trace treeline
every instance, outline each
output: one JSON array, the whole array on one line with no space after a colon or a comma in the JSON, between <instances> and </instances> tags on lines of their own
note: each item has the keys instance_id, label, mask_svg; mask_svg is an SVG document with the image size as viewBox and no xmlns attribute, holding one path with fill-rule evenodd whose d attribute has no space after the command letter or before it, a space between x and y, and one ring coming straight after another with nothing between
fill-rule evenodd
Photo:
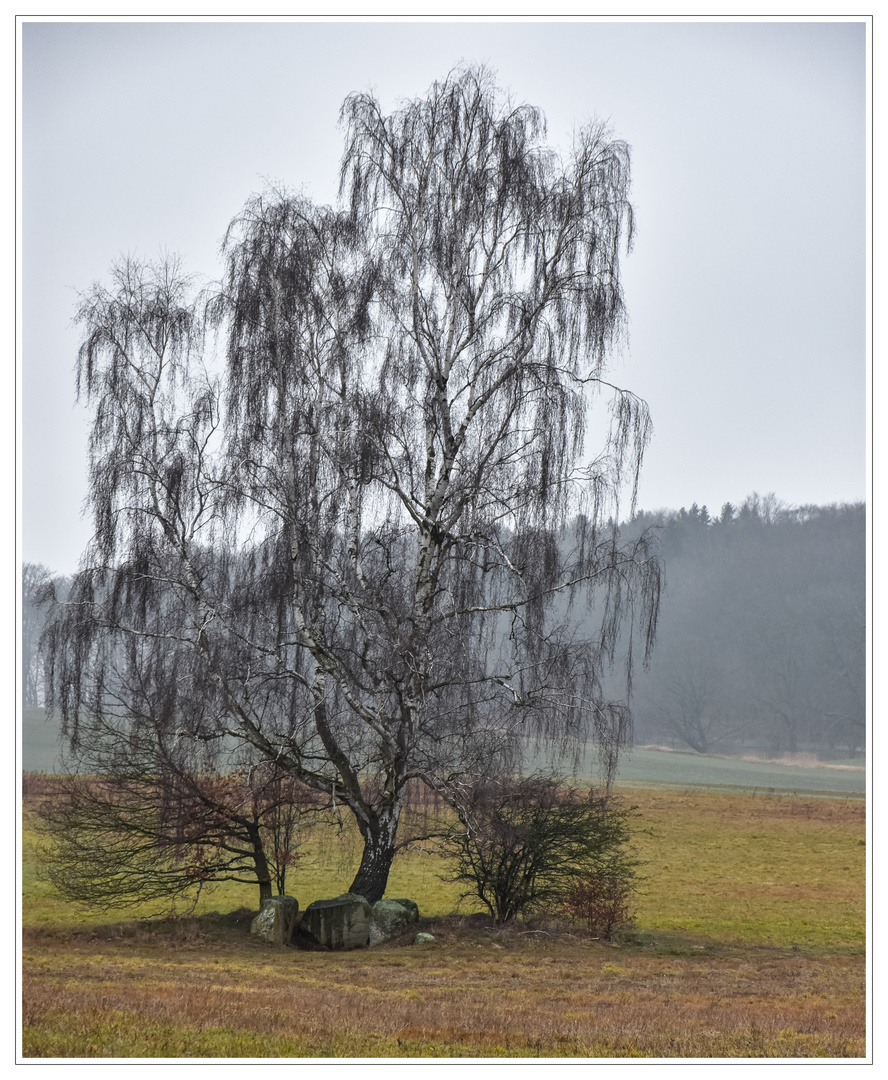
<instances>
[{"instance_id":1,"label":"treeline","mask_svg":"<svg viewBox=\"0 0 888 1080\"><path fill-rule=\"evenodd\" d=\"M789 507L770 496L752 495L739 508L726 503L717 515L694 503L689 509L637 514L627 528L634 533L653 527L659 534L666 579L657 642L650 668L636 677L633 705L636 742L668 742L706 752L754 747L773 753L807 751L860 753L865 747L866 510L863 503Z\"/></svg>"}]
</instances>

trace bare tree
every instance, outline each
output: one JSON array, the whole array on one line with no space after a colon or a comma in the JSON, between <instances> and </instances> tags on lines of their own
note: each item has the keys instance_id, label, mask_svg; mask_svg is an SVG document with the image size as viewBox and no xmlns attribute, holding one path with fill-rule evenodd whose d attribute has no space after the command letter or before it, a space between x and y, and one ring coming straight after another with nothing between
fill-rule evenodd
<instances>
[{"instance_id":1,"label":"bare tree","mask_svg":"<svg viewBox=\"0 0 888 1080\"><path fill-rule=\"evenodd\" d=\"M714 663L701 649L698 653L673 654L663 686L660 706L662 722L668 732L702 754L710 752L714 746L730 737L734 732L734 727L720 707L718 685Z\"/></svg>"},{"instance_id":2,"label":"bare tree","mask_svg":"<svg viewBox=\"0 0 888 1080\"><path fill-rule=\"evenodd\" d=\"M646 537L622 547L616 527L625 484L631 505L650 425L643 401L605 382L605 363L624 323L618 257L632 236L628 149L598 124L580 130L565 161L545 146L542 114L506 100L485 70L459 70L389 116L370 95L353 95L343 106L342 208L333 211L275 189L251 200L227 233L225 286L203 307L176 266L117 268L114 292L97 286L81 302L80 390L96 407L92 446L92 496L98 535L71 597L48 633L55 698L73 734L79 709L143 713L202 738L232 736L355 815L365 852L351 889L372 901L384 895L406 791L417 780L457 807L470 780L515 755L524 737L597 741L609 769L631 734L628 699L637 637L645 657L654 639L660 576ZM584 459L589 409L605 393L610 411L610 432L598 457ZM224 345L225 379L217 380L200 365L207 352L205 311ZM601 683L627 639L622 694L608 699ZM577 603L594 612L594 632L580 638L572 612Z\"/></svg>"},{"instance_id":3,"label":"bare tree","mask_svg":"<svg viewBox=\"0 0 888 1080\"><path fill-rule=\"evenodd\" d=\"M38 809L44 834L43 871L63 897L80 903L107 909L149 904L166 913L180 903L192 906L208 882L233 881L259 885L259 901L285 891L287 872L297 859L309 814L318 809L316 797L295 779L266 764L244 764L242 750L209 756L206 746L146 721L121 724L107 717L95 717L81 723L79 745L66 759L66 772L53 779L49 795Z\"/></svg>"}]
</instances>

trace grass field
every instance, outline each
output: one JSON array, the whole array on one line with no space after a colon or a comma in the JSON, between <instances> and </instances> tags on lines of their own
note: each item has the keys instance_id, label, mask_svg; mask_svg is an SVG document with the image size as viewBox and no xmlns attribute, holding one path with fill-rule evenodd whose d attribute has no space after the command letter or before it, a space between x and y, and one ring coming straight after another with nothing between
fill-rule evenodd
<instances>
[{"instance_id":1,"label":"grass field","mask_svg":"<svg viewBox=\"0 0 888 1080\"><path fill-rule=\"evenodd\" d=\"M737 756L702 755L691 752L665 751L657 748L635 747L621 761L618 773L618 783L632 788L647 785L703 788L714 790L734 789L740 791L779 792L827 797L865 797L866 768L859 758L855 763L841 762L818 763L799 754L794 760L768 761L742 758Z\"/></svg>"},{"instance_id":2,"label":"grass field","mask_svg":"<svg viewBox=\"0 0 888 1080\"><path fill-rule=\"evenodd\" d=\"M348 953L306 952L263 945L246 934L257 891L244 886L223 886L203 898L193 917L145 922L66 908L38 878L33 832L24 831L23 1053L26 1058L402 1057L707 1058L859 1058L865 1056L865 807L859 800L664 789L624 790L638 808L636 845L642 865L635 928L620 943L593 941L577 927L549 919L500 930L464 903L457 913L458 890L440 879L434 855L409 854L395 863L388 893L416 898L434 943L413 947L409 938L385 946ZM347 887L356 851L311 844L291 887L301 906Z\"/></svg>"}]
</instances>

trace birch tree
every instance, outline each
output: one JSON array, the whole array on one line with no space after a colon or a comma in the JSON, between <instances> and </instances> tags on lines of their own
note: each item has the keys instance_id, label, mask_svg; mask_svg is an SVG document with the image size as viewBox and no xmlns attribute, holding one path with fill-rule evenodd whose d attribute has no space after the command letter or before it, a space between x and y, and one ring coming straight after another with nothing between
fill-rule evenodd
<instances>
[{"instance_id":1,"label":"birch tree","mask_svg":"<svg viewBox=\"0 0 888 1080\"><path fill-rule=\"evenodd\" d=\"M632 505L650 423L644 401L607 381L607 365L625 324L619 260L632 241L628 148L599 123L581 128L564 158L548 147L540 110L513 104L484 69L459 69L389 115L371 94L352 94L341 109L345 139L339 206L329 209L277 188L252 198L225 234L225 281L198 304L178 268L121 267L115 293L96 289L82 301L81 392L95 404L92 486L98 537L49 635L53 690L73 733L79 708L140 711L203 740L241 739L280 768L353 813L365 847L351 890L374 901L384 894L407 790L421 783L457 809L480 775L517 764L528 739L563 747L595 740L608 772L631 737L629 702L633 665L653 645L659 598L659 570L645 537L623 546L615 523ZM205 360L213 340L220 342L221 376ZM621 692L608 697L603 682L619 666ZM603 437L597 455L587 445L594 431ZM595 626L580 636L579 611Z\"/></svg>"}]
</instances>

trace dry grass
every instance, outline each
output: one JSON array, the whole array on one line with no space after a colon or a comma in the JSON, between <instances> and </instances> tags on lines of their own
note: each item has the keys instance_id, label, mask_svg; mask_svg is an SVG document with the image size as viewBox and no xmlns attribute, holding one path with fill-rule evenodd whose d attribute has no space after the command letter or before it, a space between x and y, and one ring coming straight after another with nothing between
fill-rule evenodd
<instances>
[{"instance_id":1,"label":"dry grass","mask_svg":"<svg viewBox=\"0 0 888 1080\"><path fill-rule=\"evenodd\" d=\"M144 1057L203 1058L385 1057L742 1058L864 1057L865 1011L863 809L859 803L648 791L631 793L640 810L639 854L645 861L636 932L616 946L593 941L568 925L542 922L497 931L483 915L452 916L453 894L438 882L427 858L405 859L393 879L392 895L415 895L427 917L419 928L435 933L435 943L413 948L408 940L346 954L275 949L247 937L249 910L169 922L52 921L53 897L37 898L41 919L26 918L23 958L23 1055L30 1058ZM306 867L312 893L324 887L320 862ZM342 866L326 891L340 891ZM302 906L312 898L294 881ZM252 890L245 890L245 904L255 906Z\"/></svg>"},{"instance_id":2,"label":"dry grass","mask_svg":"<svg viewBox=\"0 0 888 1080\"><path fill-rule=\"evenodd\" d=\"M579 939L536 939L537 935L503 935L439 923L435 944L414 949L391 947L347 954L307 953L218 940L211 934L176 946L96 939L25 956L25 1056L58 1057L466 1057L851 1057L864 1055L863 971L851 958L814 959L778 950L701 950L696 956L678 957L633 944L615 948Z\"/></svg>"}]
</instances>

